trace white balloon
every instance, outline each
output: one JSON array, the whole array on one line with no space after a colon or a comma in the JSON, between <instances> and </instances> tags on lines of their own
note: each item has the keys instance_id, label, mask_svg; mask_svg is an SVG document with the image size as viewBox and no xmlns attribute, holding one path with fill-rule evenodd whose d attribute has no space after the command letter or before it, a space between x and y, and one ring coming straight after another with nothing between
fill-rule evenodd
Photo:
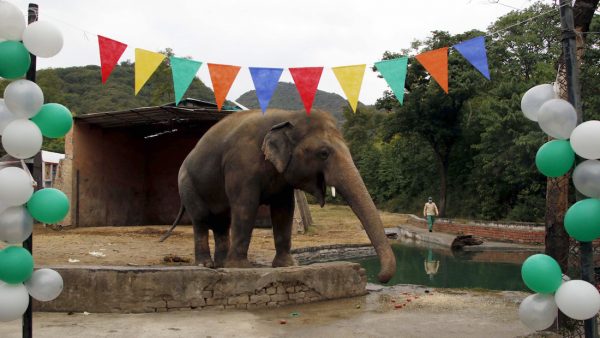
<instances>
[{"instance_id":1,"label":"white balloon","mask_svg":"<svg viewBox=\"0 0 600 338\"><path fill-rule=\"evenodd\" d=\"M23 33L23 43L28 50L33 54L39 57L46 57L44 58L52 57L59 53L63 46L63 37L61 32L51 23L44 21L38 21L27 26Z\"/></svg>"},{"instance_id":2,"label":"white balloon","mask_svg":"<svg viewBox=\"0 0 600 338\"><path fill-rule=\"evenodd\" d=\"M6 322L18 319L20 319L28 307L29 301L29 295L26 288L23 284L8 284L0 282L0 299L2 300L0 303L0 322Z\"/></svg>"},{"instance_id":3,"label":"white balloon","mask_svg":"<svg viewBox=\"0 0 600 338\"><path fill-rule=\"evenodd\" d=\"M600 198L600 161L596 160L586 160L578 165L575 169L573 173L573 181L574 185L579 192L584 195L589 197L596 198Z\"/></svg>"},{"instance_id":4,"label":"white balloon","mask_svg":"<svg viewBox=\"0 0 600 338\"><path fill-rule=\"evenodd\" d=\"M32 118L39 112L44 102L44 96L40 87L35 83L31 81L22 79L11 82L4 91L4 98L6 107L16 116L20 118Z\"/></svg>"},{"instance_id":5,"label":"white balloon","mask_svg":"<svg viewBox=\"0 0 600 338\"><path fill-rule=\"evenodd\" d=\"M27 210L24 206L14 206L0 212L0 240L10 244L16 244L24 242L31 234L33 229L33 219Z\"/></svg>"},{"instance_id":6,"label":"white balloon","mask_svg":"<svg viewBox=\"0 0 600 338\"><path fill-rule=\"evenodd\" d=\"M0 170L0 200L5 204L9 206L18 206L26 203L31 197L33 193L33 188L30 175L20 168L16 167L7 167Z\"/></svg>"},{"instance_id":7,"label":"white balloon","mask_svg":"<svg viewBox=\"0 0 600 338\"><path fill-rule=\"evenodd\" d=\"M53 300L59 296L63 289L63 280L60 274L54 270L50 269L41 269L34 271L30 279L25 284L26 287L30 295L37 300L42 301L49 301Z\"/></svg>"},{"instance_id":8,"label":"white balloon","mask_svg":"<svg viewBox=\"0 0 600 338\"><path fill-rule=\"evenodd\" d=\"M581 280L571 280L562 284L555 293L555 300L558 307L563 313L572 318L578 320L583 320L588 319L596 315L600 309L600 294L594 286L588 282Z\"/></svg>"},{"instance_id":9,"label":"white balloon","mask_svg":"<svg viewBox=\"0 0 600 338\"><path fill-rule=\"evenodd\" d=\"M600 159L600 121L595 120L591 120L578 125L573 131L570 138L571 145L576 154L587 159Z\"/></svg>"},{"instance_id":10,"label":"white balloon","mask_svg":"<svg viewBox=\"0 0 600 338\"><path fill-rule=\"evenodd\" d=\"M538 123L543 131L549 135L557 139L568 139L577 125L577 113L575 109L568 101L561 99L550 99L543 104L538 111L537 115L538 119Z\"/></svg>"},{"instance_id":11,"label":"white balloon","mask_svg":"<svg viewBox=\"0 0 600 338\"><path fill-rule=\"evenodd\" d=\"M2 133L5 127L11 122L16 119L16 117L13 113L9 111L5 104L4 99L0 99L0 135L2 135Z\"/></svg>"},{"instance_id":12,"label":"white balloon","mask_svg":"<svg viewBox=\"0 0 600 338\"><path fill-rule=\"evenodd\" d=\"M24 159L32 157L40 151L42 145L43 139L40 129L34 122L24 119L17 119L7 125L2 135L2 145L6 152L12 156L19 159Z\"/></svg>"},{"instance_id":13,"label":"white balloon","mask_svg":"<svg viewBox=\"0 0 600 338\"><path fill-rule=\"evenodd\" d=\"M558 309L554 299L554 296L550 294L534 294L525 298L522 302L519 308L519 318L526 326L534 330L543 330L551 326L558 314Z\"/></svg>"},{"instance_id":14,"label":"white balloon","mask_svg":"<svg viewBox=\"0 0 600 338\"><path fill-rule=\"evenodd\" d=\"M547 101L551 99L557 98L553 85L549 84L543 84L534 87L528 90L523 96L521 100L521 108L525 116L529 119L533 121L538 121L538 111L541 106Z\"/></svg>"},{"instance_id":15,"label":"white balloon","mask_svg":"<svg viewBox=\"0 0 600 338\"><path fill-rule=\"evenodd\" d=\"M0 1L0 40L4 39L7 40L17 41L21 41L24 29L25 29L25 23L24 14L17 7L10 3L5 1Z\"/></svg>"}]
</instances>

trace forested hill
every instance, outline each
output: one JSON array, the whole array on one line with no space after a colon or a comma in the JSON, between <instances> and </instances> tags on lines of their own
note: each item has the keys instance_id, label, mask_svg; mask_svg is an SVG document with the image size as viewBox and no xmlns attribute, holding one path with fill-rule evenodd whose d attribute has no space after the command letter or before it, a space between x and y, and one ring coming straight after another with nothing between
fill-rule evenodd
<instances>
[{"instance_id":1,"label":"forested hill","mask_svg":"<svg viewBox=\"0 0 600 338\"><path fill-rule=\"evenodd\" d=\"M283 82L279 82L278 86L269 103L269 108L273 108L293 110L300 110L305 108L295 85L291 83ZM318 90L313 105L313 109L319 109L332 113L340 123L344 121L343 109L349 105L346 100L341 96L337 94ZM237 102L249 108L261 108L254 89L245 93L238 98Z\"/></svg>"}]
</instances>

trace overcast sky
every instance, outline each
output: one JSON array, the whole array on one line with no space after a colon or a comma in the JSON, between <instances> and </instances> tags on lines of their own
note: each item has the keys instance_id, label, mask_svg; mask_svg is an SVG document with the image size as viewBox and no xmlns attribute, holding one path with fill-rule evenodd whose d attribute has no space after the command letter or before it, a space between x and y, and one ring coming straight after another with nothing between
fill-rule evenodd
<instances>
[{"instance_id":1,"label":"overcast sky","mask_svg":"<svg viewBox=\"0 0 600 338\"><path fill-rule=\"evenodd\" d=\"M134 47L157 51L170 46L178 56L189 56L198 61L260 67L282 67L322 66L327 67L360 64L372 65L386 50L397 51L410 46L411 40L427 38L432 30L443 30L456 34L472 29L484 30L499 17L517 8L521 9L531 5L529 0L489 0L420 0L410 1L388 0L301 0L212 0L192 1L175 0L165 1L147 0L143 1L105 0L99 1L77 0L37 0L40 7L40 20L53 21L62 31L66 40L61 54L49 59L38 59L38 68L77 66L91 64L100 65L96 33L120 41L129 45L121 60L134 60ZM386 82L367 68L360 96L361 103L373 104L386 88ZM229 94L229 99L236 99L244 92L254 89L248 69L243 67ZM319 86L321 90L344 94L330 69L325 69ZM205 84L212 87L207 68L204 64L198 74ZM7 0L25 10L29 1L19 0ZM287 70L282 75L281 81L293 82Z\"/></svg>"}]
</instances>

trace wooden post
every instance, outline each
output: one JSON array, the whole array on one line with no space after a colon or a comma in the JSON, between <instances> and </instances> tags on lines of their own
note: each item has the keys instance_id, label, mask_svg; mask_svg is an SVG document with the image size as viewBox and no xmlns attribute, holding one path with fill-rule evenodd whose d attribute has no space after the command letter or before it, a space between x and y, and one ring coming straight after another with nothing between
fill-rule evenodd
<instances>
[{"instance_id":1,"label":"wooden post","mask_svg":"<svg viewBox=\"0 0 600 338\"><path fill-rule=\"evenodd\" d=\"M301 220L302 228L302 232L306 232L313 222L312 219L307 201L306 196L304 192L300 190L295 190L294 193L296 206L296 210L298 210Z\"/></svg>"}]
</instances>

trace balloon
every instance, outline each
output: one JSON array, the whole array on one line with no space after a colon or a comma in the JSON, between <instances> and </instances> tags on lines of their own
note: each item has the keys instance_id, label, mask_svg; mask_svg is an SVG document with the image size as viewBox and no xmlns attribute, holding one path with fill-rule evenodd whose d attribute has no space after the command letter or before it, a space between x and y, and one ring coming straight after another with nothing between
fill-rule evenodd
<instances>
[{"instance_id":1,"label":"balloon","mask_svg":"<svg viewBox=\"0 0 600 338\"><path fill-rule=\"evenodd\" d=\"M524 262L521 269L522 278L526 285L532 290L539 293L554 293L562 283L562 272L557 262L550 256L543 254L536 254L527 258Z\"/></svg>"},{"instance_id":2,"label":"balloon","mask_svg":"<svg viewBox=\"0 0 600 338\"><path fill-rule=\"evenodd\" d=\"M0 251L0 262L3 262L0 266L0 280L4 281L5 283L12 284L22 283L30 278L33 272L34 263L33 258L27 250L21 247L9 246Z\"/></svg>"},{"instance_id":3,"label":"balloon","mask_svg":"<svg viewBox=\"0 0 600 338\"><path fill-rule=\"evenodd\" d=\"M591 242L600 236L600 200L591 198L579 201L571 206L565 215L564 222L565 229L569 235L579 241L586 242Z\"/></svg>"},{"instance_id":4,"label":"balloon","mask_svg":"<svg viewBox=\"0 0 600 338\"><path fill-rule=\"evenodd\" d=\"M60 274L54 270L48 268L36 270L31 277L25 284L27 290L32 297L40 301L49 301L53 300L59 296L63 289L63 280Z\"/></svg>"},{"instance_id":5,"label":"balloon","mask_svg":"<svg viewBox=\"0 0 600 338\"><path fill-rule=\"evenodd\" d=\"M589 159L600 159L600 121L592 120L581 124L574 129L571 135L571 144L575 153L584 158Z\"/></svg>"},{"instance_id":6,"label":"balloon","mask_svg":"<svg viewBox=\"0 0 600 338\"><path fill-rule=\"evenodd\" d=\"M553 295L549 294L534 294L525 298L519 306L519 319L529 328L535 330L543 330L551 326L558 314L558 309Z\"/></svg>"},{"instance_id":7,"label":"balloon","mask_svg":"<svg viewBox=\"0 0 600 338\"><path fill-rule=\"evenodd\" d=\"M39 57L49 58L54 56L59 53L63 46L63 40L62 33L51 23L44 21L37 21L26 27L23 33L23 42L26 48L33 54Z\"/></svg>"},{"instance_id":8,"label":"balloon","mask_svg":"<svg viewBox=\"0 0 600 338\"><path fill-rule=\"evenodd\" d=\"M33 219L29 214L25 207L21 206L15 206L7 209L0 213L0 240L12 244L16 244L24 242L31 234L33 229Z\"/></svg>"},{"instance_id":9,"label":"balloon","mask_svg":"<svg viewBox=\"0 0 600 338\"><path fill-rule=\"evenodd\" d=\"M596 315L600 309L600 294L596 288L591 284L582 280L571 280L562 284L555 294L555 300L558 307L565 315L577 320L586 320Z\"/></svg>"},{"instance_id":10,"label":"balloon","mask_svg":"<svg viewBox=\"0 0 600 338\"><path fill-rule=\"evenodd\" d=\"M4 97L5 103L9 110L16 116L22 118L30 118L36 115L42 106L44 99L43 93L40 87L32 81L22 79L11 82L6 88L4 92Z\"/></svg>"},{"instance_id":11,"label":"balloon","mask_svg":"<svg viewBox=\"0 0 600 338\"><path fill-rule=\"evenodd\" d=\"M596 160L588 160L579 164L575 169L573 173L573 182L577 190L582 194L586 196L596 198L600 198L600 161Z\"/></svg>"},{"instance_id":12,"label":"balloon","mask_svg":"<svg viewBox=\"0 0 600 338\"><path fill-rule=\"evenodd\" d=\"M557 139L566 139L570 138L571 133L575 128L577 124L577 113L575 109L568 101L561 99L552 99L545 102L540 108L538 112L538 123L543 131L549 135Z\"/></svg>"},{"instance_id":13,"label":"balloon","mask_svg":"<svg viewBox=\"0 0 600 338\"><path fill-rule=\"evenodd\" d=\"M24 159L32 157L40 151L43 140L41 132L35 123L29 120L23 119L17 119L10 123L5 129L2 135L2 145L6 152L12 156L19 159Z\"/></svg>"},{"instance_id":14,"label":"balloon","mask_svg":"<svg viewBox=\"0 0 600 338\"><path fill-rule=\"evenodd\" d=\"M0 170L0 200L5 204L9 206L16 206L24 204L29 200L33 193L32 179L29 174L22 169L17 167L7 167Z\"/></svg>"},{"instance_id":15,"label":"balloon","mask_svg":"<svg viewBox=\"0 0 600 338\"><path fill-rule=\"evenodd\" d=\"M521 100L521 108L525 116L529 119L533 121L538 121L538 111L543 104L548 100L553 99L557 97L553 85L549 84L543 84L534 87L528 90L523 96Z\"/></svg>"},{"instance_id":16,"label":"balloon","mask_svg":"<svg viewBox=\"0 0 600 338\"><path fill-rule=\"evenodd\" d=\"M40 129L42 133L42 135L51 138L56 138L64 136L71 128L73 124L73 120L71 112L63 105L55 103L47 103L49 104L44 104L38 114L31 119Z\"/></svg>"},{"instance_id":17,"label":"balloon","mask_svg":"<svg viewBox=\"0 0 600 338\"><path fill-rule=\"evenodd\" d=\"M3 299L0 303L0 322L5 322L20 319L25 312L29 304L29 295L26 288L23 284L17 284L13 285L0 282L0 299Z\"/></svg>"},{"instance_id":18,"label":"balloon","mask_svg":"<svg viewBox=\"0 0 600 338\"><path fill-rule=\"evenodd\" d=\"M0 43L0 77L12 79L23 77L27 72L30 66L31 61L29 53L22 43L14 41L5 41Z\"/></svg>"},{"instance_id":19,"label":"balloon","mask_svg":"<svg viewBox=\"0 0 600 338\"><path fill-rule=\"evenodd\" d=\"M2 133L6 126L15 119L16 119L16 117L13 113L9 111L5 104L4 99L0 99L0 135L2 135Z\"/></svg>"},{"instance_id":20,"label":"balloon","mask_svg":"<svg viewBox=\"0 0 600 338\"><path fill-rule=\"evenodd\" d=\"M575 159L575 155L568 141L562 140L553 140L542 145L536 154L536 160L535 158L536 165L539 171L546 176L551 177L559 177L567 173L573 165Z\"/></svg>"},{"instance_id":21,"label":"balloon","mask_svg":"<svg viewBox=\"0 0 600 338\"><path fill-rule=\"evenodd\" d=\"M64 219L69 210L69 202L67 196L62 191L52 188L45 188L35 192L27 204L27 208L32 216L40 222L51 224L56 223Z\"/></svg>"},{"instance_id":22,"label":"balloon","mask_svg":"<svg viewBox=\"0 0 600 338\"><path fill-rule=\"evenodd\" d=\"M12 4L8 2L4 1L0 1L0 40L4 40L21 41L23 32L25 28L25 22L23 13L19 8Z\"/></svg>"}]
</instances>

